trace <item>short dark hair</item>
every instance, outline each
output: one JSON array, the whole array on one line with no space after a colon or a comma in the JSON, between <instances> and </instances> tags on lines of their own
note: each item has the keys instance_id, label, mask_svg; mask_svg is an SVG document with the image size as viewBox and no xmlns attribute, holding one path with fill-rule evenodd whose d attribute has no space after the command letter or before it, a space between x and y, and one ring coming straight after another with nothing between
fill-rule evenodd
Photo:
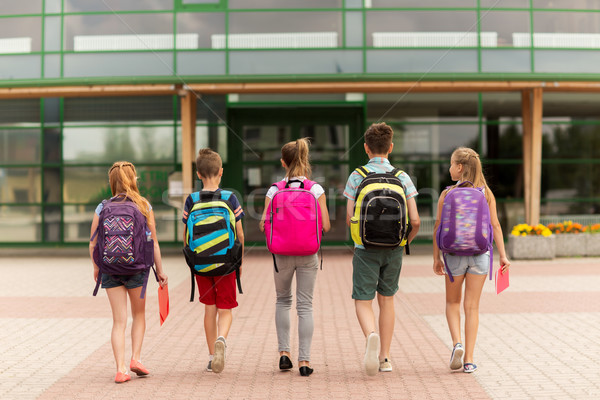
<instances>
[{"instance_id":1,"label":"short dark hair","mask_svg":"<svg viewBox=\"0 0 600 400\"><path fill-rule=\"evenodd\" d=\"M222 159L218 153L208 148L200 149L196 161L196 167L197 171L202 177L209 178L216 177L219 173L219 171L222 167Z\"/></svg>"},{"instance_id":2,"label":"short dark hair","mask_svg":"<svg viewBox=\"0 0 600 400\"><path fill-rule=\"evenodd\" d=\"M384 122L380 123L375 123L370 126L366 131L364 135L365 142L371 151L375 154L383 154L387 152L392 142L393 136L393 131L391 127Z\"/></svg>"}]
</instances>

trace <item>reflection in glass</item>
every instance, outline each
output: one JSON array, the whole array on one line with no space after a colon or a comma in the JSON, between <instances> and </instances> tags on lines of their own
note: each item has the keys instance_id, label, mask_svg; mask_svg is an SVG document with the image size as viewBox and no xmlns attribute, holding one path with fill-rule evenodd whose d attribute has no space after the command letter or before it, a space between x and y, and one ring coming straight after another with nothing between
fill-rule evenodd
<instances>
[{"instance_id":1,"label":"reflection in glass","mask_svg":"<svg viewBox=\"0 0 600 400\"><path fill-rule=\"evenodd\" d=\"M530 16L529 12L511 11L494 11L483 13L480 20L481 30L484 31L496 32L498 36L497 45L500 46L513 46L513 33L518 32L530 33Z\"/></svg>"},{"instance_id":2,"label":"reflection in glass","mask_svg":"<svg viewBox=\"0 0 600 400\"><path fill-rule=\"evenodd\" d=\"M341 39L342 16L342 12L303 12L263 12L249 13L235 12L229 14L229 34L270 33L291 33L314 32L335 32Z\"/></svg>"},{"instance_id":3,"label":"reflection in glass","mask_svg":"<svg viewBox=\"0 0 600 400\"><path fill-rule=\"evenodd\" d=\"M198 40L196 48L211 48L211 35L216 34L225 34L225 13L177 13L177 34L189 34L193 33L198 35Z\"/></svg>"},{"instance_id":4,"label":"reflection in glass","mask_svg":"<svg viewBox=\"0 0 600 400\"><path fill-rule=\"evenodd\" d=\"M230 59L230 74L247 74L256 75L279 74L320 74L358 73L362 72L362 52L357 50L339 50L321 51L297 50L295 51L230 51L229 55Z\"/></svg>"},{"instance_id":5,"label":"reflection in glass","mask_svg":"<svg viewBox=\"0 0 600 400\"><path fill-rule=\"evenodd\" d=\"M242 135L244 143L243 150L243 161L273 161L281 159L281 147L286 143L291 141L291 131L290 126L277 126L262 125L258 126L244 126Z\"/></svg>"},{"instance_id":6,"label":"reflection in glass","mask_svg":"<svg viewBox=\"0 0 600 400\"><path fill-rule=\"evenodd\" d=\"M168 162L173 160L173 127L162 127L134 126L132 127L65 127L63 131L63 159L65 163L110 163L120 160L128 160L132 162Z\"/></svg>"},{"instance_id":7,"label":"reflection in glass","mask_svg":"<svg viewBox=\"0 0 600 400\"><path fill-rule=\"evenodd\" d=\"M317 161L339 162L348 159L349 126L345 125L308 125L300 127L300 137L306 137L311 138L311 161Z\"/></svg>"},{"instance_id":8,"label":"reflection in glass","mask_svg":"<svg viewBox=\"0 0 600 400\"><path fill-rule=\"evenodd\" d=\"M2 24L0 24L0 39L4 39L0 43L0 54L7 53L24 53L37 52L41 50L41 17L19 17L17 18L2 18Z\"/></svg>"},{"instance_id":9,"label":"reflection in glass","mask_svg":"<svg viewBox=\"0 0 600 400\"><path fill-rule=\"evenodd\" d=\"M343 0L288 0L284 1L278 0L228 0L228 5L230 9L252 9L269 8L271 9L284 8L341 8Z\"/></svg>"},{"instance_id":10,"label":"reflection in glass","mask_svg":"<svg viewBox=\"0 0 600 400\"><path fill-rule=\"evenodd\" d=\"M61 206L45 206L44 209L44 242L59 242L61 238Z\"/></svg>"},{"instance_id":11,"label":"reflection in glass","mask_svg":"<svg viewBox=\"0 0 600 400\"><path fill-rule=\"evenodd\" d=\"M531 72L531 55L529 50L481 50L481 68L482 72L512 73L523 72Z\"/></svg>"},{"instance_id":12,"label":"reflection in glass","mask_svg":"<svg viewBox=\"0 0 600 400\"><path fill-rule=\"evenodd\" d=\"M97 203L93 205L67 205L63 206L64 219L64 223L63 227L64 231L64 242L86 242L90 240L91 230L91 224Z\"/></svg>"},{"instance_id":13,"label":"reflection in glass","mask_svg":"<svg viewBox=\"0 0 600 400\"><path fill-rule=\"evenodd\" d=\"M44 203L61 203L61 182L60 167L55 168L44 168L43 173L44 173L43 186L43 199Z\"/></svg>"},{"instance_id":14,"label":"reflection in glass","mask_svg":"<svg viewBox=\"0 0 600 400\"><path fill-rule=\"evenodd\" d=\"M41 202L41 177L40 168L18 168L0 168L0 203L14 203L18 204L37 203Z\"/></svg>"},{"instance_id":15,"label":"reflection in glass","mask_svg":"<svg viewBox=\"0 0 600 400\"><path fill-rule=\"evenodd\" d=\"M101 11L105 12L124 11L164 10L171 10L173 7L173 0L111 0L93 1L71 0L64 0L65 12L84 12Z\"/></svg>"},{"instance_id":16,"label":"reflection in glass","mask_svg":"<svg viewBox=\"0 0 600 400\"><path fill-rule=\"evenodd\" d=\"M37 79L41 77L41 55L8 55L6 56L2 56L0 60L0 80L29 79Z\"/></svg>"},{"instance_id":17,"label":"reflection in glass","mask_svg":"<svg viewBox=\"0 0 600 400\"><path fill-rule=\"evenodd\" d=\"M42 12L42 0L29 0L25 1L4 1L0 2L0 15L32 14L38 14Z\"/></svg>"},{"instance_id":18,"label":"reflection in glass","mask_svg":"<svg viewBox=\"0 0 600 400\"><path fill-rule=\"evenodd\" d=\"M434 94L414 93L407 94L397 93L383 93L379 94L367 94L367 116L368 120L374 121L413 118L422 118L429 117L434 120L442 117L461 118L461 120L472 120L477 123L478 109L478 95L474 93L438 93ZM441 122L445 121L441 118Z\"/></svg>"},{"instance_id":19,"label":"reflection in glass","mask_svg":"<svg viewBox=\"0 0 600 400\"><path fill-rule=\"evenodd\" d=\"M120 52L116 53L93 53L65 54L63 58L64 70L64 77L107 77L130 76L168 76L173 75L173 56L172 52L148 53L136 52L138 53L127 53Z\"/></svg>"},{"instance_id":20,"label":"reflection in glass","mask_svg":"<svg viewBox=\"0 0 600 400\"><path fill-rule=\"evenodd\" d=\"M413 8L411 7L417 8L430 7L434 8L441 7L455 7L459 8L473 7L477 6L477 0L453 0L450 6L448 0L428 0L426 3L421 0L371 0L372 6L374 8Z\"/></svg>"},{"instance_id":21,"label":"reflection in glass","mask_svg":"<svg viewBox=\"0 0 600 400\"><path fill-rule=\"evenodd\" d=\"M12 129L0 128L0 164L27 164L40 162L40 133L39 129Z\"/></svg>"},{"instance_id":22,"label":"reflection in glass","mask_svg":"<svg viewBox=\"0 0 600 400\"><path fill-rule=\"evenodd\" d=\"M0 242L35 242L41 240L41 208L32 206L14 206L0 205Z\"/></svg>"},{"instance_id":23,"label":"reflection in glass","mask_svg":"<svg viewBox=\"0 0 600 400\"><path fill-rule=\"evenodd\" d=\"M367 73L397 73L401 72L412 73L422 73L426 71L433 73L470 72L477 72L477 50L458 50L367 50Z\"/></svg>"}]
</instances>

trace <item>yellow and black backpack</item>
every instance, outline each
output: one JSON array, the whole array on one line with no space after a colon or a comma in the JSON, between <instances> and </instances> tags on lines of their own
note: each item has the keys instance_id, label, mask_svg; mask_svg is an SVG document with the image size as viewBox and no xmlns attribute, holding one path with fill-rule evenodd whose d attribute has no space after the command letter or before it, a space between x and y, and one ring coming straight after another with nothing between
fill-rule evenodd
<instances>
[{"instance_id":1,"label":"yellow and black backpack","mask_svg":"<svg viewBox=\"0 0 600 400\"><path fill-rule=\"evenodd\" d=\"M399 246L406 246L406 251L409 255L407 239L410 228L407 211L407 205L404 188L399 178L402 171L397 168L389 172L377 173L370 171L362 165L355 171L364 177L357 189L355 203L354 215L351 219L351 235L355 244L364 246L366 248L393 249Z\"/></svg>"}]
</instances>

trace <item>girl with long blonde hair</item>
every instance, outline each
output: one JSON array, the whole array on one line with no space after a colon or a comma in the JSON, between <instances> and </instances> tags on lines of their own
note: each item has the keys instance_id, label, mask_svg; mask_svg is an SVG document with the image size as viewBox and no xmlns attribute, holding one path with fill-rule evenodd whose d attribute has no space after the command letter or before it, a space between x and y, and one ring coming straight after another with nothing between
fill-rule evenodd
<instances>
[{"instance_id":1,"label":"girl with long blonde hair","mask_svg":"<svg viewBox=\"0 0 600 400\"><path fill-rule=\"evenodd\" d=\"M115 383L121 383L131 380L125 360L125 332L127 324L127 296L130 300L133 323L131 327L132 355L129 368L139 376L149 375L149 372L140 361L142 344L145 331L145 297L141 298L142 288L149 271L141 272L135 275L111 275L103 273L99 276L99 268L94 261L93 253L97 240L96 233L99 223L99 216L106 202L102 201L96 208L91 227L91 239L89 247L93 265L93 275L94 281L101 279L102 288L106 289L111 307L113 318L113 323L111 335L111 342L117 369ZM147 225L154 241L154 260L159 283L163 288L167 283L168 279L163 270L160 250L157 237L154 214L150 203L141 195L137 186L137 173L133 164L125 161L114 162L108 173L111 191L114 201L131 201L146 218Z\"/></svg>"},{"instance_id":2,"label":"girl with long blonde hair","mask_svg":"<svg viewBox=\"0 0 600 400\"><path fill-rule=\"evenodd\" d=\"M452 275L453 281L446 273L443 259L436 239L438 230L440 226L444 200L448 192L468 182L476 188L482 188L488 204L494 240L499 256L499 262L503 273L511 266L505 251L502 231L497 214L495 197L488 186L482 170L480 157L474 150L466 147L459 147L452 154L449 172L453 181L457 181L456 185L450 187L443 191L439 197L433 239L434 237L433 255L434 259L433 268L435 275L446 275L445 281L446 295L446 317L453 344L453 349L450 362L450 369L455 370L463 369L466 373L474 372L478 366L472 361L479 323L479 305L483 287L490 267L490 252L471 256L463 256L446 254L447 267ZM463 283L464 281L465 345L462 344L461 332L460 309L462 294Z\"/></svg>"}]
</instances>

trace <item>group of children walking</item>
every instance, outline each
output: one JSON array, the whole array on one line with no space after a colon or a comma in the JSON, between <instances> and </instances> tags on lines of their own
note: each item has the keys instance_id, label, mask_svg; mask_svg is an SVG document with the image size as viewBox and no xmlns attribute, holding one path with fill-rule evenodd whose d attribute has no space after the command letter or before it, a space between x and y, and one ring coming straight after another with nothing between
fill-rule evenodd
<instances>
[{"instance_id":1,"label":"group of children walking","mask_svg":"<svg viewBox=\"0 0 600 400\"><path fill-rule=\"evenodd\" d=\"M363 367L367 375L393 371L390 350L395 323L394 296L398 289L403 253L417 234L420 224L415 197L418 193L408 174L393 167L387 159L394 147L392 128L384 123L370 125L364 136L364 148L370 162L350 173L343 195L347 198L347 221L354 243L352 296L358 321L365 337ZM450 176L457 184L445 189L439 198L433 248L433 269L436 274L446 276L446 316L453 343L453 348L449 365L451 370L476 371L473 354L477 334L479 300L492 258L492 235L500 256L500 266L504 271L510 266L505 251L493 193L486 184L478 154L469 148L459 148L451 155ZM301 376L310 376L314 371L310 363L312 337L314 329L312 300L319 267L318 253L322 233L331 229L324 187L310 180L309 143L307 139L299 139L282 146L280 163L285 170L285 179L273 184L267 192L260 228L265 234L269 250L273 253L276 306L275 322L278 340L279 370L286 371L293 368L290 340L290 312L293 300L292 281L296 276L296 305L298 320L298 368ZM151 205L138 192L135 167L129 162L117 162L109 170L109 180L113 197L98 205L93 219L90 252L94 266L94 280L106 289L113 314L112 345L117 368L116 383L130 381L125 362L125 335L128 295L132 306L132 355L129 370L141 376L150 373L140 361L141 348L145 327L145 289L152 265L156 265L155 276L161 286L167 285L167 277L163 270ZM242 223L244 212L236 195L219 187L223 171L221 156L209 149L201 149L196 160L197 175L204 185L202 191L191 194L186 200L183 212L185 257L192 275L192 301L195 283L198 288L200 301L205 305L204 326L209 355L207 370L219 373L225 368L227 339L232 322L232 309L237 306L236 283L239 291L244 239ZM465 187L466 182L477 191L468 195L485 197L485 215L490 226L482 231L488 247L464 252L471 236L481 234L481 229L462 235L456 250L447 245L448 219L444 209L445 199L451 193ZM465 341L462 345L460 309L464 281ZM372 303L376 296L380 312L376 317ZM129 204L128 212L118 209Z\"/></svg>"}]
</instances>

